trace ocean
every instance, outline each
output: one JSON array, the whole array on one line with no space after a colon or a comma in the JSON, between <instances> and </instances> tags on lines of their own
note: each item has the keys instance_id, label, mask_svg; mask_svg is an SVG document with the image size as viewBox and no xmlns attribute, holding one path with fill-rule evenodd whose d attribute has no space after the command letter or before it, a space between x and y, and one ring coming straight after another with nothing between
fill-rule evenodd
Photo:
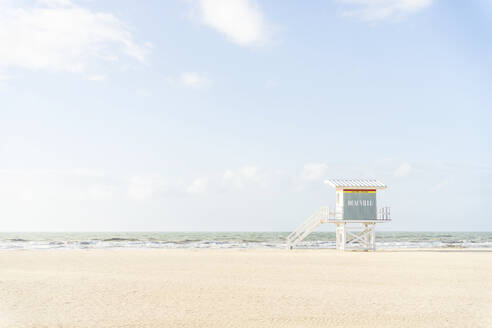
<instances>
[{"instance_id":1,"label":"ocean","mask_svg":"<svg viewBox=\"0 0 492 328\"><path fill-rule=\"evenodd\" d=\"M196 249L217 248L232 249L265 248L279 249L285 247L285 239L289 233L285 232L7 232L0 232L0 249L9 250L52 249L97 249L120 248L157 248L168 249L191 248ZM414 248L492 248L492 232L391 232L377 231L376 236L377 249ZM317 248L326 249L335 248L335 232L315 232L295 248Z\"/></svg>"}]
</instances>

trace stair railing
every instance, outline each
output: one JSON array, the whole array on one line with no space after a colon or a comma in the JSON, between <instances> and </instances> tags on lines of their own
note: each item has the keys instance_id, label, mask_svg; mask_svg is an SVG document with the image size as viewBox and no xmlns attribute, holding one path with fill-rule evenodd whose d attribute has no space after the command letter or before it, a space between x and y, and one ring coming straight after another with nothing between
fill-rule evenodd
<instances>
[{"instance_id":1,"label":"stair railing","mask_svg":"<svg viewBox=\"0 0 492 328\"><path fill-rule=\"evenodd\" d=\"M315 228L321 224L323 219L328 219L331 213L328 207L323 207L319 209L312 215L302 224L293 232L287 237L287 248L291 249L298 243L307 237Z\"/></svg>"}]
</instances>

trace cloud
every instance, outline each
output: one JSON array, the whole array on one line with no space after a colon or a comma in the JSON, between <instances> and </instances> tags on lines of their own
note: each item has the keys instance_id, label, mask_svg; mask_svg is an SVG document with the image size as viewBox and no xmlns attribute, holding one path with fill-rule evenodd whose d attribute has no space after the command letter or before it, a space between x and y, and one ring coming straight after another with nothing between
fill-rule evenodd
<instances>
[{"instance_id":1,"label":"cloud","mask_svg":"<svg viewBox=\"0 0 492 328\"><path fill-rule=\"evenodd\" d=\"M88 77L89 80L96 81L102 81L106 79L106 76L104 75L100 75L101 74L97 75L93 75Z\"/></svg>"},{"instance_id":2,"label":"cloud","mask_svg":"<svg viewBox=\"0 0 492 328\"><path fill-rule=\"evenodd\" d=\"M301 173L301 179L305 181L318 181L324 178L328 169L327 165L323 163L309 163L305 165L304 165L303 169Z\"/></svg>"},{"instance_id":3,"label":"cloud","mask_svg":"<svg viewBox=\"0 0 492 328\"><path fill-rule=\"evenodd\" d=\"M111 199L116 192L117 190L116 186L105 184L96 184L89 187L88 191L88 195L89 195L91 199L98 200L104 200Z\"/></svg>"},{"instance_id":4,"label":"cloud","mask_svg":"<svg viewBox=\"0 0 492 328\"><path fill-rule=\"evenodd\" d=\"M208 178L199 178L193 179L191 183L187 183L183 182L183 179L177 178L164 177L159 175L152 175L148 176L135 176L131 178L128 187L128 194L132 199L139 200L145 200L171 196L172 197L180 197L204 195L208 192L210 183Z\"/></svg>"},{"instance_id":5,"label":"cloud","mask_svg":"<svg viewBox=\"0 0 492 328\"><path fill-rule=\"evenodd\" d=\"M102 172L85 169L48 170L0 169L0 196L4 199L8 199L26 201L41 200L46 202L55 201L75 200L79 201L86 200L103 200L111 198L117 193L119 187L119 183Z\"/></svg>"},{"instance_id":6,"label":"cloud","mask_svg":"<svg viewBox=\"0 0 492 328\"><path fill-rule=\"evenodd\" d=\"M135 92L136 95L140 97L148 97L152 96L152 94L149 90L145 89L137 89Z\"/></svg>"},{"instance_id":7,"label":"cloud","mask_svg":"<svg viewBox=\"0 0 492 328\"><path fill-rule=\"evenodd\" d=\"M412 171L413 170L412 166L408 163L402 163L398 168L394 170L393 175L395 177L405 177L409 175Z\"/></svg>"},{"instance_id":8,"label":"cloud","mask_svg":"<svg viewBox=\"0 0 492 328\"><path fill-rule=\"evenodd\" d=\"M351 6L351 9L345 10L342 14L349 16L357 16L364 20L373 22L376 21L392 19L397 19L407 15L415 13L431 6L434 0L338 0L343 4Z\"/></svg>"},{"instance_id":9,"label":"cloud","mask_svg":"<svg viewBox=\"0 0 492 328\"><path fill-rule=\"evenodd\" d=\"M209 80L205 77L195 72L185 72L180 75L178 79L179 83L184 86L196 88L203 87L209 84Z\"/></svg>"},{"instance_id":10,"label":"cloud","mask_svg":"<svg viewBox=\"0 0 492 328\"><path fill-rule=\"evenodd\" d=\"M259 167L252 165L244 166L237 169L230 169L225 171L222 181L224 186L227 188L238 189L242 189L248 186L253 185L264 187L268 186L268 174L260 169Z\"/></svg>"},{"instance_id":11,"label":"cloud","mask_svg":"<svg viewBox=\"0 0 492 328\"><path fill-rule=\"evenodd\" d=\"M0 74L0 82L9 80L13 78L14 77L10 75Z\"/></svg>"},{"instance_id":12,"label":"cloud","mask_svg":"<svg viewBox=\"0 0 492 328\"><path fill-rule=\"evenodd\" d=\"M74 73L87 73L92 65L101 62L116 62L123 56L132 58L140 62L144 62L148 47L139 45L135 42L129 29L125 24L112 14L92 11L82 7L68 0L37 1L35 5L19 7L10 2L3 2L0 12L0 71L12 68L20 68L36 71L40 70L59 71Z\"/></svg>"},{"instance_id":13,"label":"cloud","mask_svg":"<svg viewBox=\"0 0 492 328\"><path fill-rule=\"evenodd\" d=\"M132 198L138 200L143 200L150 199L160 193L166 192L169 188L169 184L167 180L160 176L133 176L130 180L128 187L128 195Z\"/></svg>"},{"instance_id":14,"label":"cloud","mask_svg":"<svg viewBox=\"0 0 492 328\"><path fill-rule=\"evenodd\" d=\"M207 77L202 74L195 72L182 72L179 76L175 77L168 77L167 80L171 85L180 86L188 88L193 88L197 89L206 87L210 85L211 81Z\"/></svg>"},{"instance_id":15,"label":"cloud","mask_svg":"<svg viewBox=\"0 0 492 328\"><path fill-rule=\"evenodd\" d=\"M434 185L429 188L429 192L433 193L437 192L441 190L450 184L448 180L444 180Z\"/></svg>"},{"instance_id":16,"label":"cloud","mask_svg":"<svg viewBox=\"0 0 492 328\"><path fill-rule=\"evenodd\" d=\"M208 186L208 179L204 178L197 178L188 186L186 190L188 194L195 195L203 194L207 192Z\"/></svg>"},{"instance_id":17,"label":"cloud","mask_svg":"<svg viewBox=\"0 0 492 328\"><path fill-rule=\"evenodd\" d=\"M264 188L269 187L272 177L276 174L270 171L262 169L254 165L248 165L237 168L226 170L222 175L218 174L213 174L209 176L190 179L186 177L166 177L157 175L147 176L135 176L129 180L128 189L128 194L132 199L141 200L154 199L164 197L176 197L205 196L213 194L219 194L225 191L236 191L245 189L251 187L257 187Z\"/></svg>"},{"instance_id":18,"label":"cloud","mask_svg":"<svg viewBox=\"0 0 492 328\"><path fill-rule=\"evenodd\" d=\"M209 26L221 33L229 40L241 46L260 46L268 43L271 35L271 28L265 19L262 10L254 0L197 0L199 20L204 24Z\"/></svg>"},{"instance_id":19,"label":"cloud","mask_svg":"<svg viewBox=\"0 0 492 328\"><path fill-rule=\"evenodd\" d=\"M1 70L0 73L0 92L6 85L7 87L7 81L12 79L15 78L11 75L8 75L2 74Z\"/></svg>"}]
</instances>

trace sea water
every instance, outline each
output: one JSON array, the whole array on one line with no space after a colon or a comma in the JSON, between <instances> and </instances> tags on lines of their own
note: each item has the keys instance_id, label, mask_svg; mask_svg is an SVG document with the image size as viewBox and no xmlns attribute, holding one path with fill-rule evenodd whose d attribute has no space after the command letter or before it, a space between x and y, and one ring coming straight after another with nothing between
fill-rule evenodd
<instances>
[{"instance_id":1,"label":"sea water","mask_svg":"<svg viewBox=\"0 0 492 328\"><path fill-rule=\"evenodd\" d=\"M239 249L254 248L284 248L288 232L28 232L0 232L0 249L95 249L118 248L162 248L166 249L189 248L195 249L212 248L235 248ZM391 232L377 231L376 236L377 249L414 248L492 248L492 232ZM315 232L296 247L301 248L335 248L335 232Z\"/></svg>"}]
</instances>

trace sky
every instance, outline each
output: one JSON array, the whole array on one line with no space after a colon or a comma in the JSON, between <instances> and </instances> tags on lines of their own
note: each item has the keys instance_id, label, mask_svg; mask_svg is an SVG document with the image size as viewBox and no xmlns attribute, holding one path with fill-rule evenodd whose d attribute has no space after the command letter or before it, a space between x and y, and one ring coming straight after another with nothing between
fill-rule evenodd
<instances>
[{"instance_id":1,"label":"sky","mask_svg":"<svg viewBox=\"0 0 492 328\"><path fill-rule=\"evenodd\" d=\"M291 231L321 206L334 206L336 192L322 181L328 178L375 178L387 184L389 189L378 192L378 206L391 205L393 221L380 227L384 230L491 231L492 171L492 2L487 0L331 0L327 1L193 0L0 0L0 231Z\"/></svg>"}]
</instances>

